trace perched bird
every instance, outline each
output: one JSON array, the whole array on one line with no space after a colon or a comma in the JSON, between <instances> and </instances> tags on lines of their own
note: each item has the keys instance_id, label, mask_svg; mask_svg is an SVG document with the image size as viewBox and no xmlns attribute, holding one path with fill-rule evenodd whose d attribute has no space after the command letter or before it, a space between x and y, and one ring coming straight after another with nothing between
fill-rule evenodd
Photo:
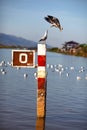
<instances>
[{"instance_id":1,"label":"perched bird","mask_svg":"<svg viewBox=\"0 0 87 130\"><path fill-rule=\"evenodd\" d=\"M48 34L48 30L47 30L44 35L39 41L39 42L42 41L46 41Z\"/></svg>"},{"instance_id":2,"label":"perched bird","mask_svg":"<svg viewBox=\"0 0 87 130\"><path fill-rule=\"evenodd\" d=\"M44 17L45 20L51 24L53 25L50 27L54 27L53 26L60 29L60 31L64 29L62 28L59 21L56 17L48 15L47 17Z\"/></svg>"}]
</instances>

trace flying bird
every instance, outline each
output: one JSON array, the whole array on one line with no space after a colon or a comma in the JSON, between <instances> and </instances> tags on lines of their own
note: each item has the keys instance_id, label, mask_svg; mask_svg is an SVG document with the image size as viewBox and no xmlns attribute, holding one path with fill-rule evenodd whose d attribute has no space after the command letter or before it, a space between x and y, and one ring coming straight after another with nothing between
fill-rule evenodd
<instances>
[{"instance_id":1,"label":"flying bird","mask_svg":"<svg viewBox=\"0 0 87 130\"><path fill-rule=\"evenodd\" d=\"M39 42L42 41L46 41L48 34L48 30L47 30L44 35L39 41Z\"/></svg>"},{"instance_id":2,"label":"flying bird","mask_svg":"<svg viewBox=\"0 0 87 130\"><path fill-rule=\"evenodd\" d=\"M51 24L53 25L50 27L54 27L53 26L60 29L60 31L64 29L62 28L60 23L58 19L59 18L57 18L53 16L48 15L47 17L44 17L45 20Z\"/></svg>"}]
</instances>

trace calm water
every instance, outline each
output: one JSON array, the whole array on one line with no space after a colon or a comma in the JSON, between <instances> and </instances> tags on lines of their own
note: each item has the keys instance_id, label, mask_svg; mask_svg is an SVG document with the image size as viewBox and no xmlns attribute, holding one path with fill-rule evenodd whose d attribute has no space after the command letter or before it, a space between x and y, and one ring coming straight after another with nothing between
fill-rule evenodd
<instances>
[{"instance_id":1,"label":"calm water","mask_svg":"<svg viewBox=\"0 0 87 130\"><path fill-rule=\"evenodd\" d=\"M7 65L0 66L0 130L87 130L87 58L77 57L64 55L53 53L47 53L47 70L48 74L47 79L47 106L46 117L43 121L43 119L37 119L36 116L36 98L37 82L34 76L34 74L37 70L36 69L32 69L22 68L21 69L13 68L8 64L8 61L11 62L11 50L0 49L0 63L4 60L6 64ZM24 78L24 73L28 74L28 78ZM40 126L37 125L40 124Z\"/></svg>"}]
</instances>

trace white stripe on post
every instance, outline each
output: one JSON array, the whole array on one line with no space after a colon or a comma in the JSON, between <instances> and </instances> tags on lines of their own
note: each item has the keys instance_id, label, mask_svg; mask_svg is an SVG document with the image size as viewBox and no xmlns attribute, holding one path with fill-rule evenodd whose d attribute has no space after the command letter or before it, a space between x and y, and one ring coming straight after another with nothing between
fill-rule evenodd
<instances>
[{"instance_id":1,"label":"white stripe on post","mask_svg":"<svg viewBox=\"0 0 87 130\"><path fill-rule=\"evenodd\" d=\"M38 55L46 55L46 44L38 44Z\"/></svg>"},{"instance_id":2,"label":"white stripe on post","mask_svg":"<svg viewBox=\"0 0 87 130\"><path fill-rule=\"evenodd\" d=\"M45 78L46 76L46 68L44 67L39 67L38 65L38 78Z\"/></svg>"}]
</instances>

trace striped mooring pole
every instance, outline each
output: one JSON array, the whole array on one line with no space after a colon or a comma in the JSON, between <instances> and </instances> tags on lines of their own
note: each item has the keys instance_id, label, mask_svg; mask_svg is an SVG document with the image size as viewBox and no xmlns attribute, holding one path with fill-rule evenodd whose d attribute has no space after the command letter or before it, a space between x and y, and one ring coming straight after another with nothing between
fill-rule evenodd
<instances>
[{"instance_id":1,"label":"striped mooring pole","mask_svg":"<svg viewBox=\"0 0 87 130\"><path fill-rule=\"evenodd\" d=\"M46 89L47 85L46 72L46 44L44 43L42 44L38 43L38 47L36 48L38 48L37 53L38 57L37 61L38 60L37 75L37 117L45 117L46 113Z\"/></svg>"}]
</instances>

